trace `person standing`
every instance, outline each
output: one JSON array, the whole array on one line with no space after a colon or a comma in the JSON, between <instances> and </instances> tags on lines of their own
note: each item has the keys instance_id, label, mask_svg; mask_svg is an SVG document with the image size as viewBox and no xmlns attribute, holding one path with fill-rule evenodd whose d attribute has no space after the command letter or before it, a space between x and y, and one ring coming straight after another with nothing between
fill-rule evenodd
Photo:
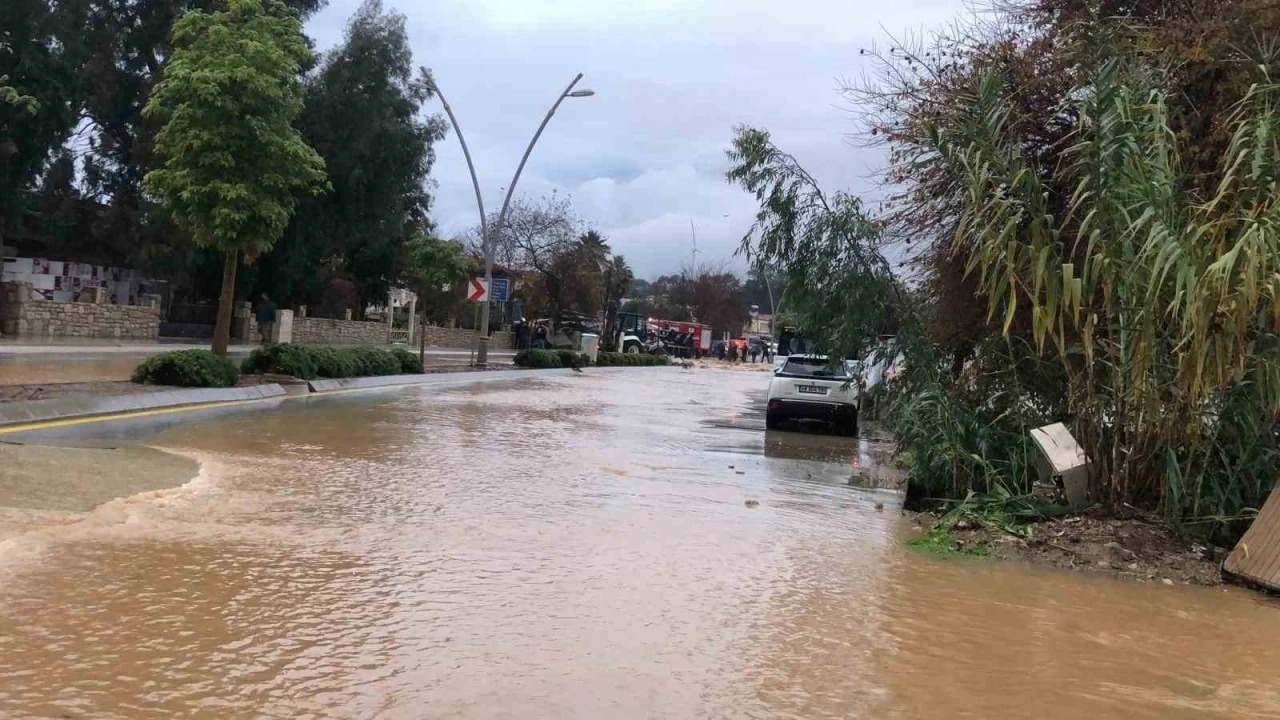
<instances>
[{"instance_id":1,"label":"person standing","mask_svg":"<svg viewBox=\"0 0 1280 720\"><path fill-rule=\"evenodd\" d=\"M268 344L271 340L272 333L276 317L276 307L271 301L266 293L261 294L259 303L255 311L255 318L262 345Z\"/></svg>"}]
</instances>

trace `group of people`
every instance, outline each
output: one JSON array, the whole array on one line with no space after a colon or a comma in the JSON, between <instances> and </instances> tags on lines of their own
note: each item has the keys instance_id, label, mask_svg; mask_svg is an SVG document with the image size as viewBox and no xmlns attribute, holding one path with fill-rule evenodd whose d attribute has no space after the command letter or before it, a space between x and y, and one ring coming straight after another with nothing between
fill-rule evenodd
<instances>
[{"instance_id":1,"label":"group of people","mask_svg":"<svg viewBox=\"0 0 1280 720\"><path fill-rule=\"evenodd\" d=\"M534 328L522 320L517 322L513 327L514 338L517 350L526 349L546 349L550 347L550 341L547 324L538 322Z\"/></svg>"},{"instance_id":2,"label":"group of people","mask_svg":"<svg viewBox=\"0 0 1280 720\"><path fill-rule=\"evenodd\" d=\"M768 344L757 342L739 343L725 341L717 343L713 351L715 358L723 361L745 363L772 362L773 358L772 350Z\"/></svg>"}]
</instances>

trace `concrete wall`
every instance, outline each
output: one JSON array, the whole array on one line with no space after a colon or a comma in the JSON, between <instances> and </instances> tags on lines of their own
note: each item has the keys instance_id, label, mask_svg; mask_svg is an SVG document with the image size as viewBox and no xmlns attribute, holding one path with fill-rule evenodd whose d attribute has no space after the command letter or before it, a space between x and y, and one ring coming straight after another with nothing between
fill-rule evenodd
<instances>
[{"instance_id":1,"label":"concrete wall","mask_svg":"<svg viewBox=\"0 0 1280 720\"><path fill-rule=\"evenodd\" d=\"M292 342L299 345L386 345L390 343L389 327L385 322L357 321L294 316L292 322Z\"/></svg>"},{"instance_id":2,"label":"concrete wall","mask_svg":"<svg viewBox=\"0 0 1280 720\"><path fill-rule=\"evenodd\" d=\"M456 348L471 348L475 335L475 331L467 329L430 326L426 327L426 344L430 346ZM513 332L495 332L491 334L489 346L491 350L510 350L513 346Z\"/></svg>"},{"instance_id":3,"label":"concrete wall","mask_svg":"<svg viewBox=\"0 0 1280 720\"><path fill-rule=\"evenodd\" d=\"M38 336L55 337L154 339L159 335L160 311L158 307L61 302L30 299L30 286L25 283L9 283L0 288L0 332L10 336L29 337Z\"/></svg>"}]
</instances>

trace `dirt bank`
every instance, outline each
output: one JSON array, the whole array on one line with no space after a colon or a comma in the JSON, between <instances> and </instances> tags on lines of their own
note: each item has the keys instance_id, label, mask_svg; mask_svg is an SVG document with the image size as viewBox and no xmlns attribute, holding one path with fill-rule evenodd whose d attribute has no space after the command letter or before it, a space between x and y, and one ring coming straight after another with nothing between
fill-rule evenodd
<instances>
[{"instance_id":1,"label":"dirt bank","mask_svg":"<svg viewBox=\"0 0 1280 720\"><path fill-rule=\"evenodd\" d=\"M1108 516L1095 509L1080 516L1055 519L1031 524L1031 538L1017 537L999 529L961 524L951 534L959 551L983 555L1000 561L1023 562L1141 581L1214 586L1222 583L1219 567L1223 549L1194 544L1154 518L1135 514L1129 517ZM928 514L912 514L923 535L937 518Z\"/></svg>"}]
</instances>

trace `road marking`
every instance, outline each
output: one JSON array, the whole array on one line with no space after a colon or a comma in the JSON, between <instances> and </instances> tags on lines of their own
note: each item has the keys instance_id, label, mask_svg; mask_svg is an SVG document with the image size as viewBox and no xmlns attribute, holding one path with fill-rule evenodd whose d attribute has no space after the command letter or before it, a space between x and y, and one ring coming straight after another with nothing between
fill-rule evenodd
<instances>
[{"instance_id":1,"label":"road marking","mask_svg":"<svg viewBox=\"0 0 1280 720\"><path fill-rule=\"evenodd\" d=\"M189 411L264 402L270 400L283 400L291 396L274 396L276 397L245 400L223 401L217 402L121 413L75 417L17 425L0 427L0 435L51 429L116 420L122 420L179 413Z\"/></svg>"},{"instance_id":2,"label":"road marking","mask_svg":"<svg viewBox=\"0 0 1280 720\"><path fill-rule=\"evenodd\" d=\"M246 400L223 401L123 413L83 416L0 427L0 436L18 433L52 429L117 420L123 420L179 413L189 411L250 404L271 401L281 401L295 399L315 398L343 394L405 388L411 386L460 384L464 383L483 382L486 378L479 377L472 379L430 380L403 384L375 386L363 388L348 388L319 392L312 392ZM482 376L488 375L487 379L496 380L503 379L501 374L476 373Z\"/></svg>"}]
</instances>

